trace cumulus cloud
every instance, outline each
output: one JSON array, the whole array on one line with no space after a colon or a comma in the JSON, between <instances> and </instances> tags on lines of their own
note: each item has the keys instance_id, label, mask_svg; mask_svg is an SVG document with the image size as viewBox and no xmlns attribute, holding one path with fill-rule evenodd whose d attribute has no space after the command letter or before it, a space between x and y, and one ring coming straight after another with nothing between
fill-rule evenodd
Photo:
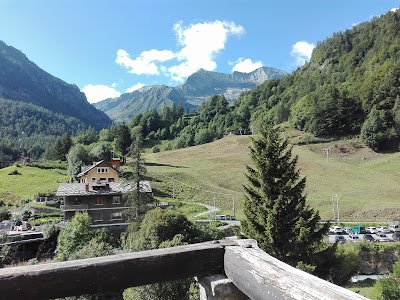
<instances>
[{"instance_id":1,"label":"cumulus cloud","mask_svg":"<svg viewBox=\"0 0 400 300\"><path fill-rule=\"evenodd\" d=\"M239 58L236 62L232 63L230 63L234 65L232 69L232 71L235 71L244 73L248 73L253 71L263 66L261 61L252 62L252 60L250 59Z\"/></svg>"},{"instance_id":2,"label":"cumulus cloud","mask_svg":"<svg viewBox=\"0 0 400 300\"><path fill-rule=\"evenodd\" d=\"M181 22L174 25L174 30L178 43L182 48L176 54L177 60L181 63L168 68L167 72L175 81L183 81L185 77L187 77L201 68L210 71L215 70L217 66L215 59L219 52L225 48L225 45L229 36L234 35L240 35L244 33L244 29L243 27L232 22L222 21L213 21L215 22L193 24L186 27L181 24Z\"/></svg>"},{"instance_id":3,"label":"cumulus cloud","mask_svg":"<svg viewBox=\"0 0 400 300\"><path fill-rule=\"evenodd\" d=\"M137 84L127 89L126 88L126 92L130 93L141 88L145 86L145 85L141 83L137 83Z\"/></svg>"},{"instance_id":4,"label":"cumulus cloud","mask_svg":"<svg viewBox=\"0 0 400 300\"><path fill-rule=\"evenodd\" d=\"M389 11L393 12L396 12L399 8L393 8Z\"/></svg>"},{"instance_id":5,"label":"cumulus cloud","mask_svg":"<svg viewBox=\"0 0 400 300\"><path fill-rule=\"evenodd\" d=\"M89 103L95 103L108 98L113 98L117 97L121 95L122 94L115 89L115 88L104 85L90 85L92 84L85 86L82 90L85 94Z\"/></svg>"},{"instance_id":6,"label":"cumulus cloud","mask_svg":"<svg viewBox=\"0 0 400 300\"><path fill-rule=\"evenodd\" d=\"M120 49L117 52L117 56L115 62L120 65L128 69L130 73L141 75L141 74L158 75L159 73L159 68L156 63L167 61L175 57L174 53L168 50L163 50L161 51L153 49L148 51L143 51L139 56L134 59L130 58L130 56L126 50Z\"/></svg>"},{"instance_id":7,"label":"cumulus cloud","mask_svg":"<svg viewBox=\"0 0 400 300\"><path fill-rule=\"evenodd\" d=\"M300 41L298 42L292 46L291 55L291 56L295 57L297 66L301 66L305 64L305 62L310 60L312 53L312 52L315 47L315 45L311 43L309 43L305 41Z\"/></svg>"},{"instance_id":8,"label":"cumulus cloud","mask_svg":"<svg viewBox=\"0 0 400 300\"><path fill-rule=\"evenodd\" d=\"M156 75L162 74L178 82L182 82L187 77L201 68L211 71L215 70L217 66L215 59L218 54L224 49L229 36L244 34L244 28L232 22L218 21L193 24L185 26L180 22L175 24L173 29L177 42L179 48L175 53L168 50L159 51L154 49L147 51L143 51L140 55L133 59L126 50L118 49L115 62L120 65L128 69L130 73L141 75L141 74Z\"/></svg>"}]
</instances>

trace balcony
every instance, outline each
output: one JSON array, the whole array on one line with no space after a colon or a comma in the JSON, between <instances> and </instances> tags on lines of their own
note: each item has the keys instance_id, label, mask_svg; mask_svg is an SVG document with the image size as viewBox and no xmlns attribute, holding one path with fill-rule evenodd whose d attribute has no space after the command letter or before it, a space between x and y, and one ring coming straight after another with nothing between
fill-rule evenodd
<instances>
[{"instance_id":1,"label":"balcony","mask_svg":"<svg viewBox=\"0 0 400 300\"><path fill-rule=\"evenodd\" d=\"M69 296L111 291L117 291L125 288L186 278L196 277L200 285L200 299L204 300L209 299L217 300L228 299L257 299L268 300L273 299L340 300L367 300L367 298L290 266L270 256L258 248L254 240L240 240L236 242L227 240L216 241L140 252L129 253L72 261L6 268L0 270L0 293L4 299L31 299L51 299Z\"/></svg>"},{"instance_id":2,"label":"balcony","mask_svg":"<svg viewBox=\"0 0 400 300\"><path fill-rule=\"evenodd\" d=\"M88 208L88 204L82 204L78 205L61 205L60 208L63 211L78 211L87 210Z\"/></svg>"}]
</instances>

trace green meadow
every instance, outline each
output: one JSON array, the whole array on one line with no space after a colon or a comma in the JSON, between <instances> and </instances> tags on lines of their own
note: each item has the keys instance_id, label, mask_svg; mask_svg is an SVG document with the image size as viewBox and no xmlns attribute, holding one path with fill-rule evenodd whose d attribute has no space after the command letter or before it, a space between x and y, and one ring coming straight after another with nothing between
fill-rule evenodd
<instances>
[{"instance_id":1,"label":"green meadow","mask_svg":"<svg viewBox=\"0 0 400 300\"><path fill-rule=\"evenodd\" d=\"M309 205L320 211L321 219L333 219L333 214L339 212L340 221L390 221L400 216L400 153L394 153L378 154L369 149L364 147L356 140L349 139L315 144L301 145L293 144L293 154L298 156L298 166L301 176L305 176L307 181L305 190ZM166 194L182 200L205 203L211 205L215 204L222 209L221 213L232 214L234 202L237 217L241 218L243 211L243 184L246 184L245 173L245 165L252 165L248 154L252 139L248 136L236 136L232 135L211 143L183 149L154 153L146 153L145 157L149 176L153 181L153 186L157 192ZM301 133L288 129L287 137L291 143L297 143ZM330 149L328 156L326 149Z\"/></svg>"},{"instance_id":2,"label":"green meadow","mask_svg":"<svg viewBox=\"0 0 400 300\"><path fill-rule=\"evenodd\" d=\"M61 183L68 182L69 177L66 170L55 168L57 169L45 169L41 168L15 164L15 165L6 168L0 169L0 199L7 203L17 203L22 200L26 200L28 199L33 200L34 196L39 193L51 193L55 192L60 182Z\"/></svg>"}]
</instances>

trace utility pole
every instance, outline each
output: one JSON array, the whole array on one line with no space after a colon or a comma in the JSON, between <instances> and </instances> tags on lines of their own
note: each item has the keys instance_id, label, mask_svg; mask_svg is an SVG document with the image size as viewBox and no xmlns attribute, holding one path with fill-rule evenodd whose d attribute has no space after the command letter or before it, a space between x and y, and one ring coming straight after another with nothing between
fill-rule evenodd
<instances>
[{"instance_id":1,"label":"utility pole","mask_svg":"<svg viewBox=\"0 0 400 300\"><path fill-rule=\"evenodd\" d=\"M214 212L214 221L216 221L216 211L217 213L216 204L216 200L215 193L213 197Z\"/></svg>"},{"instance_id":2,"label":"utility pole","mask_svg":"<svg viewBox=\"0 0 400 300\"><path fill-rule=\"evenodd\" d=\"M333 219L331 220L335 220L336 218L335 209L334 196L332 193L332 200L333 214Z\"/></svg>"},{"instance_id":3,"label":"utility pole","mask_svg":"<svg viewBox=\"0 0 400 300\"><path fill-rule=\"evenodd\" d=\"M336 198L337 214L337 219L338 227L340 223L340 219L339 206L339 202L340 194L339 196L336 192L335 198Z\"/></svg>"},{"instance_id":4,"label":"utility pole","mask_svg":"<svg viewBox=\"0 0 400 300\"><path fill-rule=\"evenodd\" d=\"M174 178L172 175L172 196L174 200L175 198L175 187L174 182Z\"/></svg>"},{"instance_id":5,"label":"utility pole","mask_svg":"<svg viewBox=\"0 0 400 300\"><path fill-rule=\"evenodd\" d=\"M232 196L233 204L233 215L235 219L235 198L236 197Z\"/></svg>"}]
</instances>

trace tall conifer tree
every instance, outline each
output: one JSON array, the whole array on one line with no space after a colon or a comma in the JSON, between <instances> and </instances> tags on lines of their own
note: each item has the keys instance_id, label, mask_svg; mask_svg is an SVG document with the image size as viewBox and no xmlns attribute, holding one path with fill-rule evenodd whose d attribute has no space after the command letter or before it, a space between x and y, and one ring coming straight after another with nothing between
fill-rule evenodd
<instances>
[{"instance_id":1,"label":"tall conifer tree","mask_svg":"<svg viewBox=\"0 0 400 300\"><path fill-rule=\"evenodd\" d=\"M321 244L324 234L327 230L329 225L319 226L320 217L318 212L316 212L306 204L306 197L303 192L306 182L306 178L300 178L299 171L295 168L299 157L292 158L292 153L286 140L282 140L279 130L268 124L262 128L260 137L253 139L253 145L250 149L250 155L255 168L247 166L247 174L248 184L244 186L245 192L245 219L242 223L242 230L247 237L256 239L263 250L275 257L294 266L301 262L312 265L314 255L323 250Z\"/></svg>"}]
</instances>

